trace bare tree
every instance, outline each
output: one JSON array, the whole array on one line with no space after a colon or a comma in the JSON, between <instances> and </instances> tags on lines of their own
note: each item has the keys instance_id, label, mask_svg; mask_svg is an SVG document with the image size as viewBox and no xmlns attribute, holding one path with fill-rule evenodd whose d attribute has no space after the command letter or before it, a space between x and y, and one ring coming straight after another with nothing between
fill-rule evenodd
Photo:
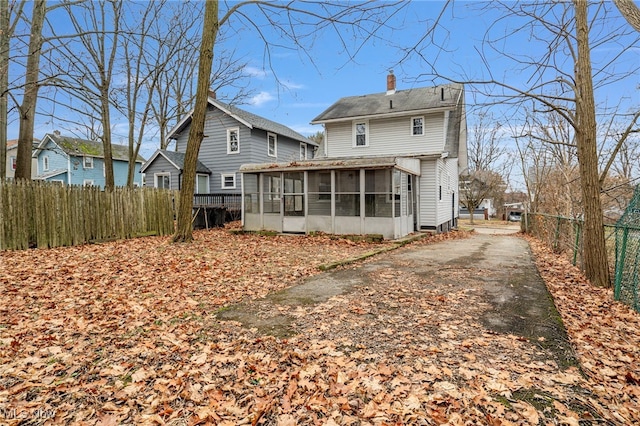
<instances>
[{"instance_id":1,"label":"bare tree","mask_svg":"<svg viewBox=\"0 0 640 426\"><path fill-rule=\"evenodd\" d=\"M29 48L26 69L24 90L22 102L18 108L20 120L15 179L31 179L31 162L34 131L34 123L39 86L40 59L43 42L42 32L46 11L46 0L35 0L33 4L30 35Z\"/></svg>"},{"instance_id":2,"label":"bare tree","mask_svg":"<svg viewBox=\"0 0 640 426\"><path fill-rule=\"evenodd\" d=\"M470 133L468 143L468 169L461 174L460 201L469 211L471 223L474 223L474 212L484 199L502 200L506 187L505 183L510 173L510 162L506 161L507 151L505 147L499 143L502 133L502 124L496 120L491 114L484 110L479 112Z\"/></svg>"},{"instance_id":3,"label":"bare tree","mask_svg":"<svg viewBox=\"0 0 640 426\"><path fill-rule=\"evenodd\" d=\"M222 17L218 17L218 0L207 0L205 7L205 20L203 24L203 34L199 60L198 81L195 104L185 155L183 178L178 211L176 232L173 238L174 243L192 241L192 216L194 187L198 152L203 138L204 124L208 97L211 65L216 38L221 27L229 23L232 17L238 19L234 22L255 31L255 37L265 45L266 61L271 67L270 47L275 45L262 30L256 16L265 20L271 28L275 29L285 41L298 48L313 62L313 57L309 51L302 49L304 40L317 37L324 29L335 31L350 31L352 36L360 40L359 45L374 37L376 31L385 25L389 17L388 10L397 13L401 8L400 3L373 4L368 2L362 3L325 2L321 3L281 3L258 0L251 0L231 4ZM345 37L340 37L344 47L350 59L357 53L358 47L352 52Z\"/></svg>"},{"instance_id":4,"label":"bare tree","mask_svg":"<svg viewBox=\"0 0 640 426\"><path fill-rule=\"evenodd\" d=\"M0 180L6 178L6 161L7 139L8 113L9 81L10 43L15 31L16 26L21 18L22 13L26 0L21 0L16 2L12 1L10 6L9 0L0 0ZM13 21L10 19L13 15Z\"/></svg>"},{"instance_id":5,"label":"bare tree","mask_svg":"<svg viewBox=\"0 0 640 426\"><path fill-rule=\"evenodd\" d=\"M56 34L53 27L54 38L58 43L55 47L59 63L53 62L60 76L54 83L72 98L66 108L94 123L94 117L99 117L99 127L89 129L93 139L102 140L105 172L105 189L114 189L114 177L112 157L112 104L117 101L112 97L116 94L113 85L113 77L116 70L117 53L121 47L121 21L124 2L116 0L98 0L94 1L85 1L78 4L66 3L62 4L70 23L72 34Z\"/></svg>"},{"instance_id":6,"label":"bare tree","mask_svg":"<svg viewBox=\"0 0 640 426\"><path fill-rule=\"evenodd\" d=\"M465 73L458 78L446 76L435 68L437 64L432 64L433 70L428 73L429 78L437 77L470 85L479 93L490 97L489 104L518 107L535 102L537 111L542 114L554 111L571 126L575 134L585 226L584 231L584 254L586 275L594 285L610 286L604 237L598 167L600 163L598 156L594 91L633 75L639 68L638 61L621 71L615 66L638 40L638 36L615 20L610 5L605 2L589 3L585 0L575 0L571 2L494 2L482 4L488 8L498 7L501 15L491 26L478 50L483 68L470 71L485 74L472 76ZM511 69L502 75L493 67L489 66L492 54L510 62ZM593 47L600 47L601 57L593 70L590 54ZM522 49L517 40L524 36L529 43L539 43L540 50L533 48ZM604 46L616 46L609 51L604 52Z\"/></svg>"},{"instance_id":7,"label":"bare tree","mask_svg":"<svg viewBox=\"0 0 640 426\"><path fill-rule=\"evenodd\" d=\"M122 80L125 82L121 88L126 103L114 105L127 118L128 128L128 154L129 158L127 178L127 186L133 187L136 162L145 135L145 131L153 113L154 91L157 87L161 79L166 73L168 65L181 46L172 42L177 39L165 35L173 33L173 28L167 29L165 23L170 21L164 13L167 8L167 1L161 1L149 2L142 6L132 3L125 4L129 9L129 15L139 17L135 20L125 20L123 24L122 45L122 57L119 62L123 68Z\"/></svg>"},{"instance_id":8,"label":"bare tree","mask_svg":"<svg viewBox=\"0 0 640 426\"><path fill-rule=\"evenodd\" d=\"M209 94L209 84L213 58L213 50L220 23L218 19L218 0L207 0L205 6L204 20L200 52L195 106L190 127L184 163L183 183L178 210L176 232L173 237L173 242L186 242L192 240L192 221L193 195L195 187L195 176L198 155L201 143L204 137L204 126Z\"/></svg>"}]
</instances>

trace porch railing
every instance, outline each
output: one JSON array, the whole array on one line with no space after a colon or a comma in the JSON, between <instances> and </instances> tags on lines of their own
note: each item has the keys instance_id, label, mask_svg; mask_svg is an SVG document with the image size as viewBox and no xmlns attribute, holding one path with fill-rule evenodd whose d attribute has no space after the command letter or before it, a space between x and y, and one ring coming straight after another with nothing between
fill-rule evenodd
<instances>
[{"instance_id":1,"label":"porch railing","mask_svg":"<svg viewBox=\"0 0 640 426\"><path fill-rule=\"evenodd\" d=\"M194 194L194 200L193 204L194 208L203 207L223 207L227 209L227 211L240 211L241 207L241 194L213 193L208 194Z\"/></svg>"}]
</instances>

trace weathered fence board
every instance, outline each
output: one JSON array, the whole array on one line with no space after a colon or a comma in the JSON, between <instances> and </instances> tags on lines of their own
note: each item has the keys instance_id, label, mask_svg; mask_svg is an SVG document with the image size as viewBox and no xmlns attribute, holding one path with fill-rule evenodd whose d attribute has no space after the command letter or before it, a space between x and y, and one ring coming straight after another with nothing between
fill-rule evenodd
<instances>
[{"instance_id":1,"label":"weathered fence board","mask_svg":"<svg viewBox=\"0 0 640 426\"><path fill-rule=\"evenodd\" d=\"M0 250L15 249L25 249L31 247L44 248L77 245L98 240L131 238L140 235L168 235L174 232L174 199L178 196L170 191L151 188L118 188L112 191L104 191L97 187L66 186L55 183L22 181L0 181Z\"/></svg>"}]
</instances>

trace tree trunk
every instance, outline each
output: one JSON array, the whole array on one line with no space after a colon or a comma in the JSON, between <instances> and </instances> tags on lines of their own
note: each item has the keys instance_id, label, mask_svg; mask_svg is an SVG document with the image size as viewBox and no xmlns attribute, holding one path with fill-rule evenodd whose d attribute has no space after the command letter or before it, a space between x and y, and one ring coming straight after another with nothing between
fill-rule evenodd
<instances>
[{"instance_id":1,"label":"tree trunk","mask_svg":"<svg viewBox=\"0 0 640 426\"><path fill-rule=\"evenodd\" d=\"M615 4L622 15L626 20L636 31L640 32L640 8L635 4L633 0L614 0Z\"/></svg>"},{"instance_id":2,"label":"tree trunk","mask_svg":"<svg viewBox=\"0 0 640 426\"><path fill-rule=\"evenodd\" d=\"M595 286L610 286L608 263L604 234L603 218L600 195L597 148L595 106L589 43L589 30L587 18L587 2L583 0L574 0L575 10L577 46L578 53L576 67L576 141L584 209L584 259L586 276Z\"/></svg>"},{"instance_id":3,"label":"tree trunk","mask_svg":"<svg viewBox=\"0 0 640 426\"><path fill-rule=\"evenodd\" d=\"M0 180L6 179L6 159L7 137L8 103L8 70L10 41L9 30L9 17L8 0L0 0Z\"/></svg>"},{"instance_id":4,"label":"tree trunk","mask_svg":"<svg viewBox=\"0 0 640 426\"><path fill-rule=\"evenodd\" d=\"M103 98L101 107L102 111L102 116L101 120L103 129L102 130L103 136L102 134L105 174L105 190L113 190L115 186L112 156L112 146L110 120L109 99Z\"/></svg>"},{"instance_id":5,"label":"tree trunk","mask_svg":"<svg viewBox=\"0 0 640 426\"><path fill-rule=\"evenodd\" d=\"M31 179L31 168L32 148L34 129L35 112L39 87L39 66L42 43L43 45L42 31L46 10L46 0L35 0L33 4L32 18L29 47L29 55L27 59L27 63L23 101L19 109L20 123L15 178L18 179Z\"/></svg>"},{"instance_id":6,"label":"tree trunk","mask_svg":"<svg viewBox=\"0 0 640 426\"><path fill-rule=\"evenodd\" d=\"M187 242L192 240L192 221L193 199L198 156L201 143L204 136L204 125L208 102L209 85L213 59L213 50L219 27L218 16L218 0L207 0L206 2L199 62L197 88L195 106L191 123L185 155L183 177L178 211L176 232L173 237L173 242Z\"/></svg>"}]
</instances>

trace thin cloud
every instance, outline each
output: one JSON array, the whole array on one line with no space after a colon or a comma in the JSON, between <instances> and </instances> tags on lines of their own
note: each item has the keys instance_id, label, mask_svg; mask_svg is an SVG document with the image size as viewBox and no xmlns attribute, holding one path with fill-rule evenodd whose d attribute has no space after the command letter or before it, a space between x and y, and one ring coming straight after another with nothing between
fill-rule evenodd
<instances>
[{"instance_id":1,"label":"thin cloud","mask_svg":"<svg viewBox=\"0 0 640 426\"><path fill-rule=\"evenodd\" d=\"M264 79L267 75L267 73L264 69L260 69L255 67L249 66L248 66L244 68L244 73L251 77L260 79Z\"/></svg>"},{"instance_id":2,"label":"thin cloud","mask_svg":"<svg viewBox=\"0 0 640 426\"><path fill-rule=\"evenodd\" d=\"M267 103L275 99L275 97L268 92L262 91L250 99L249 104L258 107L262 106Z\"/></svg>"},{"instance_id":3,"label":"thin cloud","mask_svg":"<svg viewBox=\"0 0 640 426\"><path fill-rule=\"evenodd\" d=\"M306 87L302 84L291 82L293 81L283 81L282 84L284 87L290 90L301 89L305 88Z\"/></svg>"}]
</instances>

